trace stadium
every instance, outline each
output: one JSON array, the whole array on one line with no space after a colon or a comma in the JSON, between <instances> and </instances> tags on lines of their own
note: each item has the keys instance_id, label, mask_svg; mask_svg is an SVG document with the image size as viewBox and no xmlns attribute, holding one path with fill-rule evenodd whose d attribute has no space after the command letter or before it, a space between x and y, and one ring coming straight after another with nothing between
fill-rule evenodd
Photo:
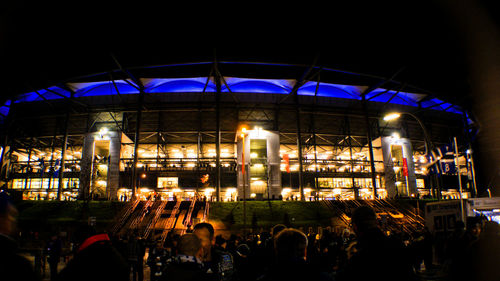
<instances>
[{"instance_id":1,"label":"stadium","mask_svg":"<svg viewBox=\"0 0 500 281\"><path fill-rule=\"evenodd\" d=\"M119 69L75 78L9 98L0 109L2 120L2 180L11 193L28 200L76 200L80 199L126 201L136 198L144 200L159 196L164 200L204 198L210 201L269 200L336 200L413 197L459 199L461 191L464 198L475 196L476 191L473 159L470 154L470 134L476 125L463 108L416 86L377 76L312 65L214 60L210 61Z\"/></svg>"}]
</instances>

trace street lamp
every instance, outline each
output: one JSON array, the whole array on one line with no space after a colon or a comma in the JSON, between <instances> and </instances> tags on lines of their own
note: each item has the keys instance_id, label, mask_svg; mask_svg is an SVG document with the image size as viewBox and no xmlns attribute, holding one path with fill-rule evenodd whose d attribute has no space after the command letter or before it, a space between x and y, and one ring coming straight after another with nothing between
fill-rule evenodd
<instances>
[{"instance_id":1,"label":"street lamp","mask_svg":"<svg viewBox=\"0 0 500 281\"><path fill-rule=\"evenodd\" d=\"M439 158L437 158L433 150L433 145L430 139L428 132L426 128L420 119L415 115L409 112L392 112L387 114L383 117L383 120L388 122L393 121L398 119L403 115L408 115L414 118L423 130L425 141L424 140L425 148L425 155L429 154L430 151L436 160L434 161L439 161ZM435 162L434 162L429 165L429 166L435 163ZM437 195L438 199L441 197Z\"/></svg>"},{"instance_id":2,"label":"street lamp","mask_svg":"<svg viewBox=\"0 0 500 281\"><path fill-rule=\"evenodd\" d=\"M242 152L241 156L242 162L242 177L243 197L243 233L245 237L246 235L246 177L245 156L245 140L246 136L248 136L247 128L246 127L242 127L241 129L241 133L239 134L242 139Z\"/></svg>"},{"instance_id":3,"label":"street lamp","mask_svg":"<svg viewBox=\"0 0 500 281\"><path fill-rule=\"evenodd\" d=\"M404 113L404 115L408 115L414 118L418 123L421 127L423 131L425 140L425 145L426 155L432 150L433 146L428 134L427 130L421 120L415 115L411 113L407 112L391 112L393 113L386 114L383 118L383 120L388 122L393 121L399 119Z\"/></svg>"}]
</instances>

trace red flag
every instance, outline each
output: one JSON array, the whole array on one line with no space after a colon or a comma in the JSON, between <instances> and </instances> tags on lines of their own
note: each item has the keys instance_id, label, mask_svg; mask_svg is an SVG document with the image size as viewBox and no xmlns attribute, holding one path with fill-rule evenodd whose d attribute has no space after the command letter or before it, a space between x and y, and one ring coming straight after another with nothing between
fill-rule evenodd
<instances>
[{"instance_id":1,"label":"red flag","mask_svg":"<svg viewBox=\"0 0 500 281\"><path fill-rule=\"evenodd\" d=\"M407 159L405 158L403 158L403 174L406 178L408 175L408 170Z\"/></svg>"},{"instance_id":2,"label":"red flag","mask_svg":"<svg viewBox=\"0 0 500 281\"><path fill-rule=\"evenodd\" d=\"M289 159L289 155L287 154L283 154L283 160L284 160L287 173L290 173Z\"/></svg>"}]
</instances>

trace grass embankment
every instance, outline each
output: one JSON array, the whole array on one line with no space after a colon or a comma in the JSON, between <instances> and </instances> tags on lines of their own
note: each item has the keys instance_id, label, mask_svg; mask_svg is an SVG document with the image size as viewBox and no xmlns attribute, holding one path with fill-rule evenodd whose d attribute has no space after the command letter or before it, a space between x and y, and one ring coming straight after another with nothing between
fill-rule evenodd
<instances>
[{"instance_id":1,"label":"grass embankment","mask_svg":"<svg viewBox=\"0 0 500 281\"><path fill-rule=\"evenodd\" d=\"M331 225L334 214L327 208L319 202L281 201L247 201L246 206L246 224L248 228L267 228L279 223L287 224L295 227L306 226L326 226ZM216 221L221 223L224 228L231 229L237 229L243 227L243 201L238 202L215 202L210 204L210 212L209 217L210 221Z\"/></svg>"},{"instance_id":2,"label":"grass embankment","mask_svg":"<svg viewBox=\"0 0 500 281\"><path fill-rule=\"evenodd\" d=\"M82 223L86 223L90 217L96 217L96 226L99 228L104 228L114 219L116 215L123 207L125 203L121 202L100 201L94 202L74 201L23 201L16 203L19 213L18 221L20 228L25 229L35 230L48 228L51 229L72 226Z\"/></svg>"}]
</instances>

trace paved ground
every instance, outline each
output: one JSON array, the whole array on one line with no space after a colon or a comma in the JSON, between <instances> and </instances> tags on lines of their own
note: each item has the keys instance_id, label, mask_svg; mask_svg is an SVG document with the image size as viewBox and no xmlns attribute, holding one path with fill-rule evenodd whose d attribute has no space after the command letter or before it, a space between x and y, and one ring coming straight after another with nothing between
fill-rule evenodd
<instances>
[{"instance_id":1,"label":"paved ground","mask_svg":"<svg viewBox=\"0 0 500 281\"><path fill-rule=\"evenodd\" d=\"M418 273L419 280L424 281L442 281L446 280L441 267L436 266L436 268L430 271L426 271ZM50 270L47 262L42 278L43 281L50 281ZM150 281L150 270L148 266L144 265L144 281ZM67 264L63 261L58 264L58 271L62 270ZM30 260L34 265L34 257L30 255L25 257ZM132 272L130 276L130 280L132 280Z\"/></svg>"}]
</instances>

